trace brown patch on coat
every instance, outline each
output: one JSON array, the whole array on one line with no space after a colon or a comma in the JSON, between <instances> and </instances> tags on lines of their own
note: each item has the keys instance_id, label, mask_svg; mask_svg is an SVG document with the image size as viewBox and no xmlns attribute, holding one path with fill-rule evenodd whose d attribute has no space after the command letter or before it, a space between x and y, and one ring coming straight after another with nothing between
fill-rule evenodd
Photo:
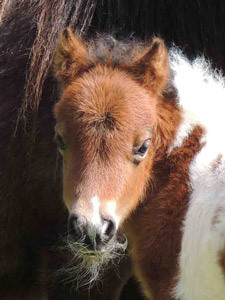
<instances>
[{"instance_id":1,"label":"brown patch on coat","mask_svg":"<svg viewBox=\"0 0 225 300\"><path fill-rule=\"evenodd\" d=\"M218 206L215 211L214 214L213 219L212 217L211 228L212 230L216 230L216 226L220 221L220 216L225 212L225 208L221 206ZM223 154L219 154L215 160L213 161L212 166L212 171L216 173L221 165L223 156L221 155Z\"/></svg>"},{"instance_id":2,"label":"brown patch on coat","mask_svg":"<svg viewBox=\"0 0 225 300\"><path fill-rule=\"evenodd\" d=\"M215 160L214 161L212 165L212 170L215 171L216 171L217 167L218 168L222 161L222 156L223 158L222 154L219 154Z\"/></svg>"},{"instance_id":3,"label":"brown patch on coat","mask_svg":"<svg viewBox=\"0 0 225 300\"><path fill-rule=\"evenodd\" d=\"M218 262L222 269L223 275L224 273L224 279L225 277L225 246L224 249L219 252L218 257Z\"/></svg>"},{"instance_id":4,"label":"brown patch on coat","mask_svg":"<svg viewBox=\"0 0 225 300\"><path fill-rule=\"evenodd\" d=\"M132 221L127 224L131 246L131 256L133 261L136 274L145 290L146 294L154 300L170 300L174 299L170 292L175 284L178 269L177 260L181 250L182 231L183 221L188 207L190 190L189 181L189 166L195 155L201 148L200 142L203 131L199 126L194 128L192 133L183 143L181 147L174 149L168 157L164 154L164 158L156 162L154 166L155 182L155 187L153 193L150 188L143 203L132 216Z\"/></svg>"},{"instance_id":5,"label":"brown patch on coat","mask_svg":"<svg viewBox=\"0 0 225 300\"><path fill-rule=\"evenodd\" d=\"M213 218L212 219L211 226L211 230L216 230L216 225L220 223L220 218L221 214L224 214L225 212L225 208L221 206L218 206L215 211L214 214Z\"/></svg>"}]
</instances>

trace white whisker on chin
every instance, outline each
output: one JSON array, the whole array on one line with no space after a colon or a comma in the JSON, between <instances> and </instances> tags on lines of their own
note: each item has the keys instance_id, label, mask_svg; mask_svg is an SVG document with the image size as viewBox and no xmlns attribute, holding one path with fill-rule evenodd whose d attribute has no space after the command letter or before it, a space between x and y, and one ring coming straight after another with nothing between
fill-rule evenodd
<instances>
[{"instance_id":1,"label":"white whisker on chin","mask_svg":"<svg viewBox=\"0 0 225 300\"><path fill-rule=\"evenodd\" d=\"M121 259L125 254L127 247L127 240L125 236L120 233L121 237L119 241L115 238L114 238L107 243L102 250L91 250L84 244L85 236L76 241L70 236L66 237L64 246L65 250L69 251L72 256L70 262L59 270L57 272L58 275L63 275L65 283L73 283L74 288L78 289L84 287L89 289L93 286L95 282L101 281L102 275L107 268L110 264L117 265Z\"/></svg>"}]
</instances>

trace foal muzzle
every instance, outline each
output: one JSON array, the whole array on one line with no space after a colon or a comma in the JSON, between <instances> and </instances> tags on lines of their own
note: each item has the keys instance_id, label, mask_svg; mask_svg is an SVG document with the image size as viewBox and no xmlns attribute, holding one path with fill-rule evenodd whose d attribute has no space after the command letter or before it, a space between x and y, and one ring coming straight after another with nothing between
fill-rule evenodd
<instances>
[{"instance_id":1,"label":"foal muzzle","mask_svg":"<svg viewBox=\"0 0 225 300\"><path fill-rule=\"evenodd\" d=\"M88 248L86 249L97 251L104 251L104 248L116 233L116 226L114 221L109 219L103 218L101 217L100 221L96 224L92 224L92 223L87 221L84 217L76 215L77 214L72 214L69 219L69 233L76 241L80 242Z\"/></svg>"}]
</instances>

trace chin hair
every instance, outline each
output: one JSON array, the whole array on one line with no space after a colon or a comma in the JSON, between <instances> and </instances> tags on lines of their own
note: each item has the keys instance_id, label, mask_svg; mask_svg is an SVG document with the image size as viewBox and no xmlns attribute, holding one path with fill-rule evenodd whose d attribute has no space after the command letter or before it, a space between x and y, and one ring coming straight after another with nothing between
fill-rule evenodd
<instances>
[{"instance_id":1,"label":"chin hair","mask_svg":"<svg viewBox=\"0 0 225 300\"><path fill-rule=\"evenodd\" d=\"M102 276L105 270L111 265L117 266L119 262L124 255L127 247L127 239L122 233L118 233L117 237L113 237L105 246L105 247L102 251L96 250L91 250L84 244L85 236L84 236L76 242L72 236L68 235L64 240L65 245L62 250L69 252L71 258L68 264L64 266L56 273L65 279L62 280L66 283L70 283L73 287L77 289L82 288L90 289L96 282L101 281Z\"/></svg>"}]
</instances>

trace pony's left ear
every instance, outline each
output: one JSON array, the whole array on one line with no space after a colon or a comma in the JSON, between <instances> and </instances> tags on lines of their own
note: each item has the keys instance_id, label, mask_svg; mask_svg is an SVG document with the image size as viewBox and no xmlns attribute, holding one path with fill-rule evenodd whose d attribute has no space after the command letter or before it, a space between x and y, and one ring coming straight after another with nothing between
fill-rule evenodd
<instances>
[{"instance_id":1,"label":"pony's left ear","mask_svg":"<svg viewBox=\"0 0 225 300\"><path fill-rule=\"evenodd\" d=\"M153 93L160 94L167 83L169 79L170 75L170 70L169 66L167 49L165 45L163 40L159 38L153 38L152 42L150 46L145 53L130 65L128 67L128 71L147 88L153 92Z\"/></svg>"},{"instance_id":2,"label":"pony's left ear","mask_svg":"<svg viewBox=\"0 0 225 300\"><path fill-rule=\"evenodd\" d=\"M60 35L57 45L54 61L54 68L55 74L57 78L63 85L67 85L70 81L70 80L74 78L80 70L86 68L90 65L90 61L87 50L85 45L78 36L74 35L70 28L66 28Z\"/></svg>"}]
</instances>

